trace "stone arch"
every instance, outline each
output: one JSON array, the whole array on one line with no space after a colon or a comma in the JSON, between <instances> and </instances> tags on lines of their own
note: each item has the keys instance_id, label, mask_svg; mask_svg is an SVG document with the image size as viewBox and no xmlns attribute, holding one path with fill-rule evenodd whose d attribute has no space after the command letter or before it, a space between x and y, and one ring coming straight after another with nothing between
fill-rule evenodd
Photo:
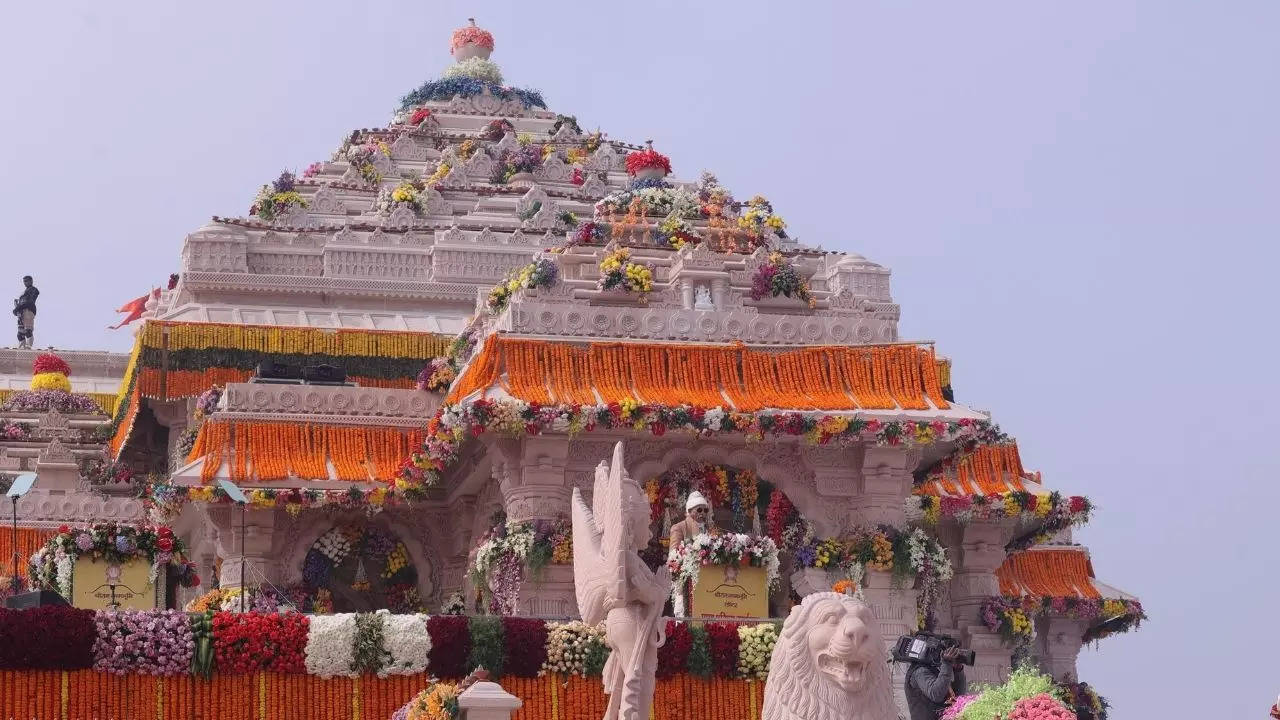
<instances>
[{"instance_id":1,"label":"stone arch","mask_svg":"<svg viewBox=\"0 0 1280 720\"><path fill-rule=\"evenodd\" d=\"M762 443L750 446L731 446L710 441L686 447L672 447L656 457L645 458L635 464L632 476L642 483L652 478L691 462L706 462L731 466L755 472L759 478L782 490L801 513L814 524L816 532L821 536L836 535L853 519L860 515L850 502L833 507L832 498L823 498L819 495L812 473L793 446L775 443L770 447ZM787 452L778 452L785 447Z\"/></svg>"},{"instance_id":2,"label":"stone arch","mask_svg":"<svg viewBox=\"0 0 1280 720\"><path fill-rule=\"evenodd\" d=\"M417 587L423 602L429 609L439 606L442 589L442 554L436 550L435 544L443 540L426 523L416 522L409 516L386 511L370 516L354 511L339 513L310 512L300 516L298 529L292 535L294 539L286 546L281 569L282 588L302 583L302 567L308 552L319 537L333 527L348 523L357 522L384 530L404 544L410 560L417 572Z\"/></svg>"}]
</instances>

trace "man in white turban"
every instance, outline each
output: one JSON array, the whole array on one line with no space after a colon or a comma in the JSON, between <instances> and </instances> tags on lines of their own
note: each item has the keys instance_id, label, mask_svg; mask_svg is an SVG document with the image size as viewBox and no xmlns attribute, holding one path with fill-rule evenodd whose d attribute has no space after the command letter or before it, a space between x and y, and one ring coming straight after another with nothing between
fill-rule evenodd
<instances>
[{"instance_id":1,"label":"man in white turban","mask_svg":"<svg viewBox=\"0 0 1280 720\"><path fill-rule=\"evenodd\" d=\"M692 491L689 496L686 503L686 518L672 526L670 533L670 547L674 548L683 542L700 534L715 534L719 531L714 525L711 516L711 507L704 495L697 491Z\"/></svg>"}]
</instances>

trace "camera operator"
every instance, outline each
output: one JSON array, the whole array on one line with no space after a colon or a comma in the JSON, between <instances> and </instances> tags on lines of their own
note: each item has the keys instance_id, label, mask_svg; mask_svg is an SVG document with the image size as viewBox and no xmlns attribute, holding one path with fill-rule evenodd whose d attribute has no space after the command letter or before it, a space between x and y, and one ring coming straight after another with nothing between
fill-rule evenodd
<instances>
[{"instance_id":1,"label":"camera operator","mask_svg":"<svg viewBox=\"0 0 1280 720\"><path fill-rule=\"evenodd\" d=\"M950 647L942 652L942 663L938 667L918 662L911 663L906 675L905 686L905 693L911 720L936 720L954 697L965 694L968 689L960 656L964 651L958 647Z\"/></svg>"}]
</instances>

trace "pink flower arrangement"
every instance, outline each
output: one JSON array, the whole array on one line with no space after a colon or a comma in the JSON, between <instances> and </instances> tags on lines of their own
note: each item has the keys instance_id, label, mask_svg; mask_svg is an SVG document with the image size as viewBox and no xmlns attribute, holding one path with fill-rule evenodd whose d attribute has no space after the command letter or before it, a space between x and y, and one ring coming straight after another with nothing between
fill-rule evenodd
<instances>
[{"instance_id":1,"label":"pink flower arrangement","mask_svg":"<svg viewBox=\"0 0 1280 720\"><path fill-rule=\"evenodd\" d=\"M178 675L189 673L195 643L187 613L172 610L152 611L98 612L94 618L97 635L93 647L94 669L115 674L137 673L151 675Z\"/></svg>"},{"instance_id":2,"label":"pink flower arrangement","mask_svg":"<svg viewBox=\"0 0 1280 720\"><path fill-rule=\"evenodd\" d=\"M1042 693L1018 701L1009 716L1009 720L1076 720L1077 716L1057 700L1047 693Z\"/></svg>"},{"instance_id":3,"label":"pink flower arrangement","mask_svg":"<svg viewBox=\"0 0 1280 720\"><path fill-rule=\"evenodd\" d=\"M472 24L455 30L452 35L450 51L451 55L456 53L457 49L467 44L474 44L490 51L494 50L494 39L492 34Z\"/></svg>"},{"instance_id":4,"label":"pink flower arrangement","mask_svg":"<svg viewBox=\"0 0 1280 720\"><path fill-rule=\"evenodd\" d=\"M651 149L629 153L626 159L626 169L629 175L635 175L642 170L650 168L661 168L665 174L671 174L671 165L668 157Z\"/></svg>"},{"instance_id":5,"label":"pink flower arrangement","mask_svg":"<svg viewBox=\"0 0 1280 720\"><path fill-rule=\"evenodd\" d=\"M941 716L941 720L953 720L958 717L965 707L979 697L975 694L967 694L956 697L946 709Z\"/></svg>"}]
</instances>

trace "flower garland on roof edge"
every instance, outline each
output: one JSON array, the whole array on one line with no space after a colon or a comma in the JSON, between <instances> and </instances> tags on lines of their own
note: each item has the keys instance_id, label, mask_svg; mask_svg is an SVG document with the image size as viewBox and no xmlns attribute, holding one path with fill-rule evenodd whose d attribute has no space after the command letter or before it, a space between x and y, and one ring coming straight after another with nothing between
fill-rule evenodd
<instances>
[{"instance_id":1,"label":"flower garland on roof edge","mask_svg":"<svg viewBox=\"0 0 1280 720\"><path fill-rule=\"evenodd\" d=\"M921 494L909 495L905 501L905 511L908 521L936 525L944 518L950 518L961 524L982 520L1015 519L1022 523L1042 522L1036 531L1014 539L1006 549L1023 549L1047 540L1062 530L1087 523L1094 508L1091 502L1083 496L1064 496L1056 491L1046 494L1018 491L991 495L973 495L965 497L943 497Z\"/></svg>"},{"instance_id":2,"label":"flower garland on roof edge","mask_svg":"<svg viewBox=\"0 0 1280 720\"><path fill-rule=\"evenodd\" d=\"M790 412L768 413L737 413L718 407L708 409L686 406L668 407L627 401L605 405L537 405L518 400L496 401L481 399L442 407L428 424L422 452L413 453L403 466L398 488L422 488L437 485L442 471L452 463L464 438L490 432L512 437L541 434L548 431L572 434L617 428L648 432L660 437L669 430L687 432L706 437L719 433L743 433L749 442L762 441L766 435L774 437L794 436L819 445L865 441L884 446L928 445L936 441L952 441L973 436L995 442L1004 435L990 421L963 419L954 422L884 421L853 415Z\"/></svg>"},{"instance_id":3,"label":"flower garland on roof edge","mask_svg":"<svg viewBox=\"0 0 1280 720\"><path fill-rule=\"evenodd\" d=\"M799 437L814 445L872 442L882 446L928 445L934 442L976 438L995 443L1005 436L989 421L963 419L955 422L885 421L852 415L789 412L767 413L737 413L720 408L670 407L627 402L604 405L532 405L519 400L494 401L483 399L442 407L428 423L422 449L406 459L394 484L373 489L352 488L337 490L259 488L247 492L251 505L264 508L280 507L296 513L302 509L329 506L365 509L374 513L385 507L400 507L426 498L425 490L438 484L444 471L452 465L465 438L491 432L514 438L551 432L576 433L618 429L647 432L659 437L672 430L707 437L722 433L743 433L749 442L763 441L765 437ZM161 483L148 485L144 499L155 520L174 517L186 501L226 503L231 499L217 486L187 487ZM465 343L474 342L474 333Z\"/></svg>"},{"instance_id":4,"label":"flower garland on roof edge","mask_svg":"<svg viewBox=\"0 0 1280 720\"><path fill-rule=\"evenodd\" d=\"M1043 598L1029 595L1022 598L994 596L983 601L980 612L984 623L992 632L997 632L1008 642L1016 646L1026 645L1032 639L1034 618L1042 616L1056 616L1095 621L1084 633L1083 642L1091 642L1138 628L1142 622L1148 619L1140 601L1127 599L1104 599L1065 597Z\"/></svg>"}]
</instances>

